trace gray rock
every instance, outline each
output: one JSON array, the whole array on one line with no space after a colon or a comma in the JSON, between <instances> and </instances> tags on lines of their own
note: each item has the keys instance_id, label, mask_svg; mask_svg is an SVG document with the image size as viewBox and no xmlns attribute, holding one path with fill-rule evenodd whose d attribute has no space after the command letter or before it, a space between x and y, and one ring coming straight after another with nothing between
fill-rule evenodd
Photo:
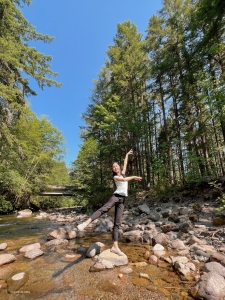
<instances>
[{"instance_id":1,"label":"gray rock","mask_svg":"<svg viewBox=\"0 0 225 300\"><path fill-rule=\"evenodd\" d=\"M139 205L138 208L141 213L150 214L151 210L150 212L150 209L147 204L141 204L143 205Z\"/></svg>"},{"instance_id":2,"label":"gray rock","mask_svg":"<svg viewBox=\"0 0 225 300\"><path fill-rule=\"evenodd\" d=\"M193 225L190 221L189 221L185 222L184 222L179 225L179 229L181 232L188 233L191 229L192 231Z\"/></svg>"},{"instance_id":3,"label":"gray rock","mask_svg":"<svg viewBox=\"0 0 225 300\"><path fill-rule=\"evenodd\" d=\"M120 256L111 252L110 249L108 249L99 254L99 255L95 264L94 263L94 268L101 269L99 270L104 269L112 268L116 266L120 266L127 265L128 263L128 259L126 255L122 256Z\"/></svg>"},{"instance_id":4,"label":"gray rock","mask_svg":"<svg viewBox=\"0 0 225 300\"><path fill-rule=\"evenodd\" d=\"M200 279L197 283L192 289L191 287L190 293L195 299L199 299L201 298L207 300L220 300L225 299L225 288L224 290L225 284L225 278L216 272L208 272L210 273L203 274L200 278Z\"/></svg>"},{"instance_id":5,"label":"gray rock","mask_svg":"<svg viewBox=\"0 0 225 300\"><path fill-rule=\"evenodd\" d=\"M223 277L225 277L225 267L223 267L220 263L216 262L209 262L205 264L202 267L202 271L207 272L216 272Z\"/></svg>"},{"instance_id":6,"label":"gray rock","mask_svg":"<svg viewBox=\"0 0 225 300\"><path fill-rule=\"evenodd\" d=\"M153 237L152 242L153 247L154 245L159 244L166 247L170 244L170 240L168 239L167 235L163 233L161 233L157 234L157 235Z\"/></svg>"},{"instance_id":7,"label":"gray rock","mask_svg":"<svg viewBox=\"0 0 225 300\"><path fill-rule=\"evenodd\" d=\"M143 231L135 230L131 231L128 231L123 233L123 235L126 239L127 241L131 242L135 242L142 243L143 241Z\"/></svg>"},{"instance_id":8,"label":"gray rock","mask_svg":"<svg viewBox=\"0 0 225 300\"><path fill-rule=\"evenodd\" d=\"M186 248L183 242L184 241L182 241L178 239L176 240L171 241L171 246L173 249L180 250L184 250Z\"/></svg>"},{"instance_id":9,"label":"gray rock","mask_svg":"<svg viewBox=\"0 0 225 300\"><path fill-rule=\"evenodd\" d=\"M94 257L96 255L100 254L102 246L103 248L104 246L105 245L99 242L95 242L97 243L92 244L87 251L86 256L92 258L90 257Z\"/></svg>"},{"instance_id":10,"label":"gray rock","mask_svg":"<svg viewBox=\"0 0 225 300\"><path fill-rule=\"evenodd\" d=\"M156 222L160 220L160 214L156 212L151 212L148 216L148 218L152 221Z\"/></svg>"}]
</instances>

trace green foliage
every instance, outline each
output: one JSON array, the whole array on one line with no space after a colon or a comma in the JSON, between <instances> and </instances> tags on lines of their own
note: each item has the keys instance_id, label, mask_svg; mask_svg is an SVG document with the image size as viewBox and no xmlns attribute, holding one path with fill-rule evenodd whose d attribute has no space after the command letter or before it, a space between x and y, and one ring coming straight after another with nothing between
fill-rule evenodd
<instances>
[{"instance_id":1,"label":"green foliage","mask_svg":"<svg viewBox=\"0 0 225 300\"><path fill-rule=\"evenodd\" d=\"M75 204L75 199L71 197L57 196L32 196L31 198L31 202L41 209L46 210L53 208L68 207L73 207L77 204Z\"/></svg>"},{"instance_id":2,"label":"green foliage","mask_svg":"<svg viewBox=\"0 0 225 300\"><path fill-rule=\"evenodd\" d=\"M9 211L12 211L13 207L11 202L6 200L4 196L0 196L0 213L5 213Z\"/></svg>"},{"instance_id":3,"label":"green foliage","mask_svg":"<svg viewBox=\"0 0 225 300\"><path fill-rule=\"evenodd\" d=\"M220 202L222 202L221 206L217 208L215 208L215 210L221 212L221 211L225 211L225 193L223 191L221 183L220 183L217 181L213 181L209 183L209 184L220 192L221 196L217 197L217 201Z\"/></svg>"}]
</instances>

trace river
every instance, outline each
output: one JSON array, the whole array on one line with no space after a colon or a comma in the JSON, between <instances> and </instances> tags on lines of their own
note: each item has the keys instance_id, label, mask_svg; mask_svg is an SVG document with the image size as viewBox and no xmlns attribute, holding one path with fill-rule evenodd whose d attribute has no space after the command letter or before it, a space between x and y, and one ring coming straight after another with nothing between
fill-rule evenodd
<instances>
[{"instance_id":1,"label":"river","mask_svg":"<svg viewBox=\"0 0 225 300\"><path fill-rule=\"evenodd\" d=\"M82 251L83 248L88 248L93 243L98 241L104 243L107 250L111 245L111 234L107 233L103 234L99 234L88 231L84 238L77 238L69 241L67 245L63 245L48 248L44 245L47 241L47 235L54 229L59 227L59 224L45 219L37 219L33 217L19 218L15 215L8 215L6 216L0 216L0 243L7 243L7 248L1 251L0 254L7 253L13 254L17 257L14 262L6 265L0 266L0 279L6 280L19 272L25 272L29 277L28 281L18 290L12 293L5 288L0 290L0 300L29 299L65 300L67 299L84 300L88 299L139 300L146 300L150 299L155 300L188 300L193 298L188 295L188 290L193 282L181 281L168 264L161 262L157 267L149 265L147 266L136 266L133 264L145 261L144 254L147 250L151 250L151 246L145 245L128 243L121 241L120 246L121 250L127 255L129 262L132 266L133 272L129 274L124 274L122 281L118 275L122 273L120 267L99 272L89 272L94 263L92 259L86 258ZM45 254L33 260L25 258L23 254L19 253L19 249L23 246L39 242L41 247ZM149 274L150 279L140 278L140 273L145 273ZM65 259L73 255L76 259L72 261Z\"/></svg>"}]
</instances>

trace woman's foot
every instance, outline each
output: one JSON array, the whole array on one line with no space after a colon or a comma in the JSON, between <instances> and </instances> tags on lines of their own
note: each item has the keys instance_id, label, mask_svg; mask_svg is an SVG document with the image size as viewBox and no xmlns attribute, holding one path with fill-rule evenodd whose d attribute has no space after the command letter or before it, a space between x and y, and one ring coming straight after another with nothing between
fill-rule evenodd
<instances>
[{"instance_id":1,"label":"woman's foot","mask_svg":"<svg viewBox=\"0 0 225 300\"><path fill-rule=\"evenodd\" d=\"M88 225L84 222L85 223L81 223L81 224L77 226L77 228L79 231L83 231L87 226Z\"/></svg>"},{"instance_id":2,"label":"woman's foot","mask_svg":"<svg viewBox=\"0 0 225 300\"><path fill-rule=\"evenodd\" d=\"M118 248L116 248L112 247L110 251L111 252L120 256L125 256L125 254Z\"/></svg>"}]
</instances>

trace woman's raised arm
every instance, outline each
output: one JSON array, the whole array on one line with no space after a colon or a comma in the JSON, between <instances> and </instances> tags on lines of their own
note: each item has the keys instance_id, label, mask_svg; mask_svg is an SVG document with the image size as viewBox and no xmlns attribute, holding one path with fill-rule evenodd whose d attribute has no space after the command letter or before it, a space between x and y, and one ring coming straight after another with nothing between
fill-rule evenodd
<instances>
[{"instance_id":1,"label":"woman's raised arm","mask_svg":"<svg viewBox=\"0 0 225 300\"><path fill-rule=\"evenodd\" d=\"M125 176L127 166L128 158L129 155L133 154L133 150L131 149L126 155L124 161L123 169L122 170L122 174L124 174Z\"/></svg>"}]
</instances>

